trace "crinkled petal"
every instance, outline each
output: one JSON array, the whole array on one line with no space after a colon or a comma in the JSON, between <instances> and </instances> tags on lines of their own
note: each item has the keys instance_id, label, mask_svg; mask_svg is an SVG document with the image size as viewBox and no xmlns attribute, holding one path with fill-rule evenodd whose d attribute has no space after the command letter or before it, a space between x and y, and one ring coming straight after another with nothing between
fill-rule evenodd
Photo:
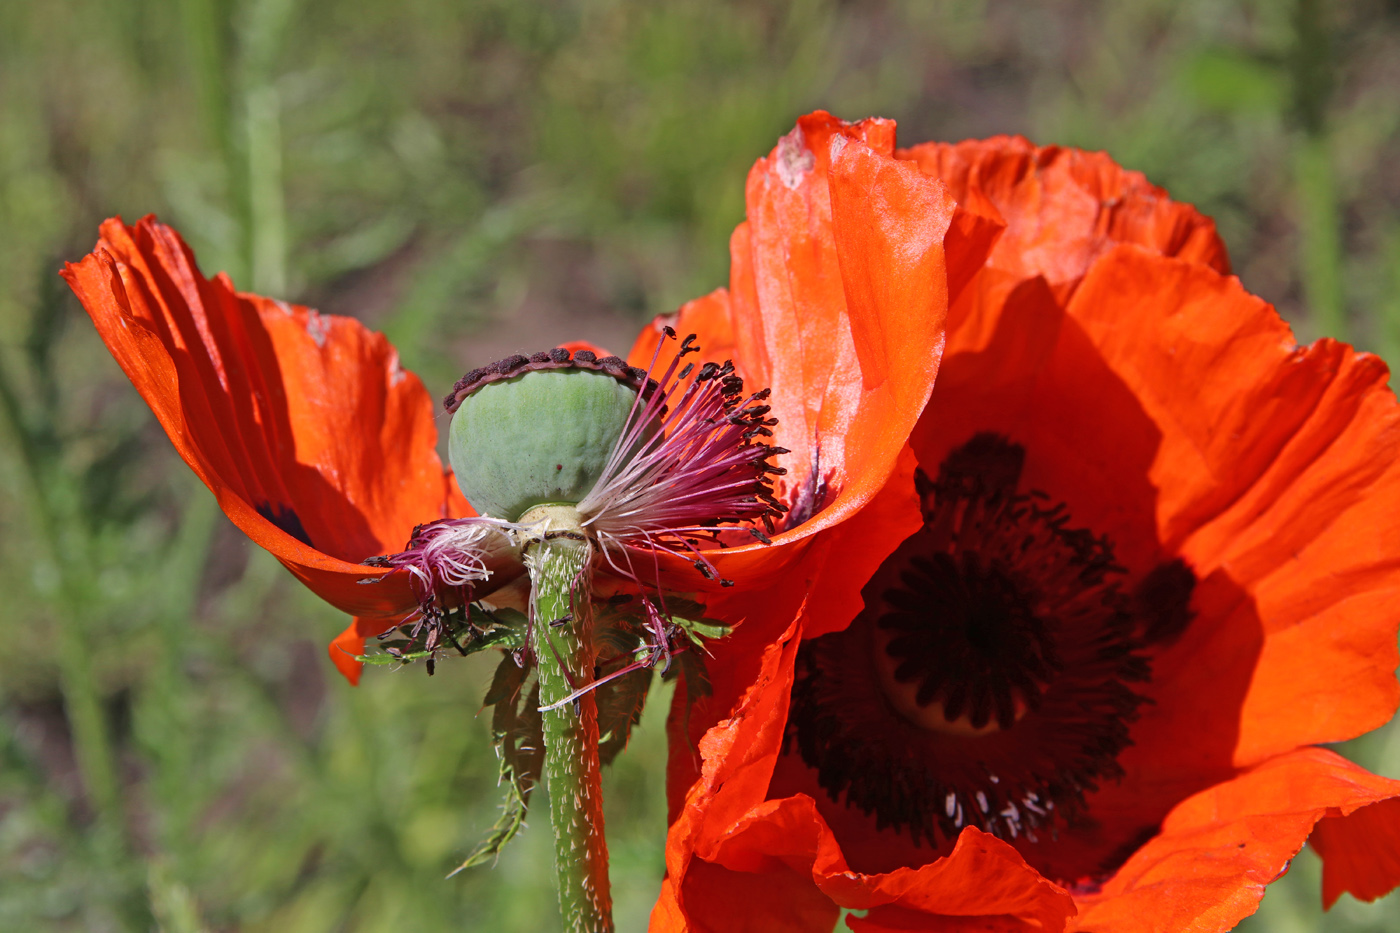
<instances>
[{"instance_id":1,"label":"crinkled petal","mask_svg":"<svg viewBox=\"0 0 1400 933\"><path fill-rule=\"evenodd\" d=\"M1400 701L1396 633L1400 623L1400 407L1387 385L1387 368L1378 358L1327 339L1301 347L1271 306L1245 292L1237 280L1191 264L1120 246L1097 264L1076 295L1069 312L1133 395L1161 436L1147 477L1155 489L1155 529L1164 551L1185 556L1200 578L1227 577L1240 603L1205 614L1155 667L1155 710L1182 723L1177 739L1237 720L1239 733L1230 765L1247 766L1302 745L1351 738L1389 721ZM1241 697L1224 696L1219 671L1199 662L1226 644L1248 685ZM1217 710L1206 722L1193 716L1212 704Z\"/></svg>"},{"instance_id":2,"label":"crinkled petal","mask_svg":"<svg viewBox=\"0 0 1400 933\"><path fill-rule=\"evenodd\" d=\"M910 441L926 471L934 472L950 450L984 430L1002 434L1027 448L1023 485L1066 504L1070 523L1109 537L1131 587L1162 562L1182 557L1199 579L1190 603L1196 619L1176 642L1158 650L1131 746L1118 757L1127 774L1089 797L1099 826L1042 846L1041 869L1072 879L1153 830L1173 803L1236 771L1300 746L1350 738L1388 721L1398 702L1396 630L1400 620L1400 412L1378 359L1327 340L1301 348L1270 306L1203 264L1165 257L1122 244L1100 255L1064 308L1043 278L1030 279L1004 296L988 340L968 347L953 334L934 394Z\"/></svg>"},{"instance_id":3,"label":"crinkled petal","mask_svg":"<svg viewBox=\"0 0 1400 933\"><path fill-rule=\"evenodd\" d=\"M751 545L726 550L716 563L725 577L746 586L791 564L797 555L781 547L850 518L882 488L933 385L941 353L950 279L962 286L971 280L1000 228L996 217L963 215L940 183L893 157L893 124L882 119L847 124L821 112L806 116L750 174L747 189L748 219L731 238L731 289L717 291L644 328L629 360L643 366L656 346L660 325L698 334L703 359L732 359L751 388L771 388L777 445L792 451L776 461L789 470L784 480L791 501L803 487L820 490L812 514L797 515L775 539L780 548Z\"/></svg>"},{"instance_id":4,"label":"crinkled petal","mask_svg":"<svg viewBox=\"0 0 1400 933\"><path fill-rule=\"evenodd\" d=\"M654 930L662 918L685 918L691 929L765 929L743 925L751 904L711 896L725 884L768 892L766 917L788 917L790 925L767 929L828 930L837 905L854 909L899 908L888 915L915 912L931 917L1029 923L1047 930L1061 929L1074 908L1070 896L1029 867L1013 848L988 834L969 828L949 856L921 867L871 876L850 871L831 831L808 796L801 794L779 800L765 800L782 740L792 681L799 623L794 623L763 655L759 673L730 718L706 732L695 751L701 762L699 779L690 788L682 813L672 826L667 849L668 891L653 917ZM830 907L823 911L819 891Z\"/></svg>"},{"instance_id":5,"label":"crinkled petal","mask_svg":"<svg viewBox=\"0 0 1400 933\"><path fill-rule=\"evenodd\" d=\"M1309 841L1323 861L1323 906L1329 909L1344 891L1362 900L1372 901L1387 894L1400 885L1400 795L1359 808L1346 815L1329 815L1318 822Z\"/></svg>"},{"instance_id":6,"label":"crinkled petal","mask_svg":"<svg viewBox=\"0 0 1400 933\"><path fill-rule=\"evenodd\" d=\"M1282 755L1180 802L1164 820L1160 833L1140 847L1096 894L1079 897L1080 913L1071 928L1098 933L1216 933L1232 929L1242 918L1254 912L1267 884L1279 878L1320 819L1356 814L1400 795L1400 781L1379 777L1324 749L1306 748ZM1374 836L1346 834L1332 838L1346 845L1378 839ZM1394 861L1394 849L1359 856ZM1378 838L1394 842L1393 834Z\"/></svg>"},{"instance_id":7,"label":"crinkled petal","mask_svg":"<svg viewBox=\"0 0 1400 933\"><path fill-rule=\"evenodd\" d=\"M987 267L1005 272L1015 281L1042 276L1066 297L1099 255L1117 243L1134 243L1161 254L1204 265L1228 275L1229 256L1212 220L1188 204L1173 201L1163 189L1148 182L1143 174L1117 165L1107 154L1057 146L1037 147L1021 136L999 136L950 144L931 142L898 151L895 157L915 161L923 172L944 181L953 197L981 214L998 214L1007 226L987 261Z\"/></svg>"},{"instance_id":8,"label":"crinkled petal","mask_svg":"<svg viewBox=\"0 0 1400 933\"><path fill-rule=\"evenodd\" d=\"M150 407L180 454L215 495L230 520L326 600L347 612L380 618L407 611L417 603L402 576L364 583L378 576L358 561L401 548L417 523L447 516L450 482L437 457L432 403L418 378L402 369L390 343L353 320L236 292L226 278L204 279L178 233L148 217L130 228L117 219L106 221L94 253L63 271L108 347Z\"/></svg>"},{"instance_id":9,"label":"crinkled petal","mask_svg":"<svg viewBox=\"0 0 1400 933\"><path fill-rule=\"evenodd\" d=\"M836 493L823 512L785 534L805 535L843 520L870 499L883 483L937 375L947 299L947 267L943 242L956 207L938 182L893 159L893 124L875 119L849 125L820 112L804 118L750 174L747 188L748 220L732 238L731 298L736 361L755 386L770 386L780 445L793 452L778 461L789 469L790 486L822 480Z\"/></svg>"}]
</instances>

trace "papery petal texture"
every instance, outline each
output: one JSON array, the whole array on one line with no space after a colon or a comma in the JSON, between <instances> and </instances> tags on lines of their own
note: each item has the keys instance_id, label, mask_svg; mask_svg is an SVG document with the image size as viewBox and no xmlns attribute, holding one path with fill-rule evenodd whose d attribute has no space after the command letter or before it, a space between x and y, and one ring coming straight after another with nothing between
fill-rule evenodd
<instances>
[{"instance_id":1,"label":"papery petal texture","mask_svg":"<svg viewBox=\"0 0 1400 933\"><path fill-rule=\"evenodd\" d=\"M130 227L115 219L106 222L94 253L63 270L110 350L157 417L183 459L216 496L222 509L243 532L270 552L319 595L346 612L383 622L410 610L417 602L403 575L382 579L359 561L400 548L417 523L450 515L464 505L437 457L432 401L418 378L401 367L392 345L354 320L235 291L226 277L204 278L179 234L149 217Z\"/></svg>"},{"instance_id":2,"label":"papery petal texture","mask_svg":"<svg viewBox=\"0 0 1400 933\"><path fill-rule=\"evenodd\" d=\"M801 899L808 929L830 929L800 877L841 907L869 912L847 922L857 930L1226 930L1247 914L1311 834L1325 862L1324 898L1329 905L1343 890L1373 899L1400 881L1400 787L1313 745L1355 737L1388 721L1399 705L1400 413L1381 360L1331 340L1300 347L1276 312L1234 280L1213 222L1104 156L1001 138L888 151L867 141L860 156L887 154L916 166L959 202L943 235L949 305L945 345L933 392L881 485L838 524L823 529L780 579L719 609L767 620L716 646L709 696L672 708L668 885L653 928L719 929L735 913L689 887L692 872L750 873ZM1025 452L1020 485L1110 545L1121 588L1135 599L1163 568L1175 567L1188 601L1168 620L1146 603L1138 645L1151 674L1135 684L1127 744L1112 752L1116 775L1084 790L1085 818L1053 835L996 837L971 825L934 850L829 792L795 747L792 657L858 618L872 574L923 521L912 478L917 467L929 476L978 435L1004 437ZM736 232L732 286L681 310L734 347L737 361L768 373L774 345L800 350L808 322L795 315L766 317L759 295L781 308L830 287L829 267L799 248L753 260L772 206L751 176L749 221ZM807 163L787 139L769 159L779 183ZM827 440L810 411L792 411L820 453L861 449ZM836 143L829 173L833 205L842 203L838 167L855 142ZM825 215L809 213L802 244L820 240ZM890 288L903 284L889 267L861 274ZM924 211L911 196L887 201L894 213ZM980 256L972 275L950 265L954 255ZM814 374L794 367L774 379L811 383ZM801 628L775 635L796 614ZM841 255L842 275L859 267Z\"/></svg>"}]
</instances>

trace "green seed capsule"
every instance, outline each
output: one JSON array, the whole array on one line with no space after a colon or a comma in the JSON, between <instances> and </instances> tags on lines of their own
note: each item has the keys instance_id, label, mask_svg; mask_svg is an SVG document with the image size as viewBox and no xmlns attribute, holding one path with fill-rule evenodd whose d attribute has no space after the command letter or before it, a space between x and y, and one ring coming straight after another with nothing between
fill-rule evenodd
<instances>
[{"instance_id":1,"label":"green seed capsule","mask_svg":"<svg viewBox=\"0 0 1400 933\"><path fill-rule=\"evenodd\" d=\"M609 374L586 369L558 369L532 372L483 385L463 399L451 422L448 453L459 487L477 513L515 522L531 507L547 504L577 504L593 489L621 435L638 393Z\"/></svg>"}]
</instances>

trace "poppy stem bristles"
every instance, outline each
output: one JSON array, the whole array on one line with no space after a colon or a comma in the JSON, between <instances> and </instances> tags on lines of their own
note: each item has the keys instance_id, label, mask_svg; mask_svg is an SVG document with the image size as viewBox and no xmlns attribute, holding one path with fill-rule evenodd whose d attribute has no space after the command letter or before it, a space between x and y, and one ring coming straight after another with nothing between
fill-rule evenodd
<instances>
[{"instance_id":1,"label":"poppy stem bristles","mask_svg":"<svg viewBox=\"0 0 1400 933\"><path fill-rule=\"evenodd\" d=\"M596 652L593 643L590 584L594 545L582 527L578 511L570 506L540 506L522 515L524 561L531 578L530 620L531 644L538 672L550 813L555 839L555 865L564 929L570 933L606 933L613 930L601 786L597 708L594 692L578 690L593 680Z\"/></svg>"}]
</instances>

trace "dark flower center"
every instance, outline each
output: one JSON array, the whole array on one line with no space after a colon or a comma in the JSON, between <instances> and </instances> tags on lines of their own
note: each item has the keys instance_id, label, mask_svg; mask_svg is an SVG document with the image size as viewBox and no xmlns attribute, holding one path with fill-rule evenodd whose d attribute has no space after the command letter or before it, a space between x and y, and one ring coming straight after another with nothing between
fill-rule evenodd
<instances>
[{"instance_id":1,"label":"dark flower center","mask_svg":"<svg viewBox=\"0 0 1400 933\"><path fill-rule=\"evenodd\" d=\"M1116 756L1130 744L1129 727L1144 700L1135 687L1151 678L1145 650L1150 641L1185 628L1194 574L1178 560L1149 574L1133 595L1121 589L1127 572L1116 564L1109 540L1070 525L1066 507L1039 493L1017 492L1026 450L1002 437L984 432L948 455L935 482L916 474L925 524L888 558L863 590L866 607L848 629L807 642L800 651L788 736L830 797L875 816L878 827L907 830L916 843L953 839L968 823L1007 838L1038 839L1037 830L1055 833L1082 818L1087 792L1122 775Z\"/></svg>"}]
</instances>

